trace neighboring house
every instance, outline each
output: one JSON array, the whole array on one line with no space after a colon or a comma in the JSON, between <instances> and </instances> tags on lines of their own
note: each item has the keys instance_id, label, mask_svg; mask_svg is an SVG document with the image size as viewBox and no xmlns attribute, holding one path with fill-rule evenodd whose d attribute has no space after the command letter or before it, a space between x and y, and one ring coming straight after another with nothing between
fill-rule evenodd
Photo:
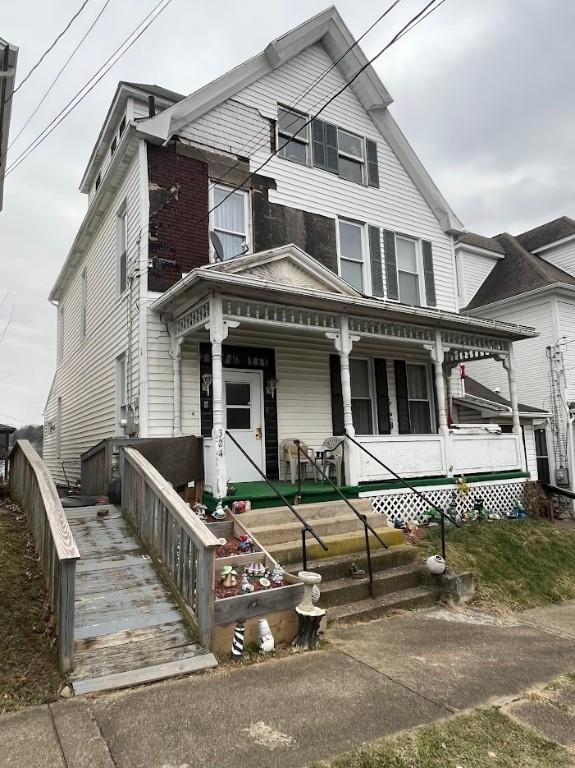
<instances>
[{"instance_id":1,"label":"neighboring house","mask_svg":"<svg viewBox=\"0 0 575 768\"><path fill-rule=\"evenodd\" d=\"M10 125L12 106L12 95L14 90L18 53L18 48L4 40L0 37L0 212L3 207L3 191L6 168Z\"/></svg>"},{"instance_id":2,"label":"neighboring house","mask_svg":"<svg viewBox=\"0 0 575 768\"><path fill-rule=\"evenodd\" d=\"M550 413L547 426L539 425L536 430L537 451L542 460L548 455L551 481L563 485L572 485L574 472L569 424L575 398L575 220L562 217L514 237L505 233L493 238L467 233L458 236L455 249L458 272L459 300L465 312L477 317L529 325L537 328L539 336L516 346L516 366L519 372L516 383L518 395L524 402ZM487 387L507 392L507 379L501 375L500 367L489 361L469 365L470 372Z\"/></svg>"},{"instance_id":3,"label":"neighboring house","mask_svg":"<svg viewBox=\"0 0 575 768\"><path fill-rule=\"evenodd\" d=\"M449 432L445 381L460 362L495 356L504 361L512 377L512 342L537 336L533 329L458 314L453 235L463 228L390 115L391 97L371 67L354 77L367 60L333 7L267 45L265 51L185 98L156 86L120 82L80 187L89 197L88 211L49 298L58 304L58 367L47 405L44 456L56 478L62 480L62 461L78 475L79 455L105 437L123 434L150 437L193 433L205 436L206 486L218 497L225 495L227 481L259 480L259 474L223 432L227 429L261 470L274 479L286 473L281 441L297 437L318 452L327 437L345 432L405 477L448 479L458 473L482 473L495 480L500 471L520 473L526 469L517 401L513 393L513 434ZM385 481L391 476L350 440L345 441L345 482L350 486ZM348 83L348 87L308 125L314 111Z\"/></svg>"}]
</instances>

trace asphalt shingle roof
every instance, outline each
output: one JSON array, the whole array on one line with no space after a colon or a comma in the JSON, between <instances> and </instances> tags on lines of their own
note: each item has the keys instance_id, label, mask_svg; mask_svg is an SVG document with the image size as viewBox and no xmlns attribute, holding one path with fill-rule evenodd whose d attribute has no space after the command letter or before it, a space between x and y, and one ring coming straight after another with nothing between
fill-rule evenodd
<instances>
[{"instance_id":1,"label":"asphalt shingle roof","mask_svg":"<svg viewBox=\"0 0 575 768\"><path fill-rule=\"evenodd\" d=\"M498 242L496 238L487 237L476 233L468 232L462 232L457 237L457 241L463 243L499 253L504 254L505 252L502 246Z\"/></svg>"},{"instance_id":2,"label":"asphalt shingle roof","mask_svg":"<svg viewBox=\"0 0 575 768\"><path fill-rule=\"evenodd\" d=\"M465 391L467 395L487 400L503 406L511 407L510 401L503 398L500 394L493 391L471 377L466 377L465 382ZM519 403L519 411L522 413L527 412L537 414L545 414L547 411Z\"/></svg>"},{"instance_id":3,"label":"asphalt shingle roof","mask_svg":"<svg viewBox=\"0 0 575 768\"><path fill-rule=\"evenodd\" d=\"M515 237L521 245L529 251L533 251L557 241L575 234L575 220L567 216L563 216L546 223L521 234Z\"/></svg>"}]
</instances>

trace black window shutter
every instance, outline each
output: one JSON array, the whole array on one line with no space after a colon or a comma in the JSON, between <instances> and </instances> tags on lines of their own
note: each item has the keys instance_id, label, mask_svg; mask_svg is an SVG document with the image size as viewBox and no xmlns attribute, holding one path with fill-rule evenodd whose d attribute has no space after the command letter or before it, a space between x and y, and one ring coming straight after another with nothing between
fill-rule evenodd
<instances>
[{"instance_id":1,"label":"black window shutter","mask_svg":"<svg viewBox=\"0 0 575 768\"><path fill-rule=\"evenodd\" d=\"M312 121L312 133L313 155L313 165L326 170L326 151L324 137L324 129L325 123L320 120L316 119Z\"/></svg>"},{"instance_id":2,"label":"black window shutter","mask_svg":"<svg viewBox=\"0 0 575 768\"><path fill-rule=\"evenodd\" d=\"M405 361L401 360L395 360L394 362L398 419L398 430L400 434L409 434L411 430L409 411L409 406L407 380L407 371Z\"/></svg>"},{"instance_id":3,"label":"black window shutter","mask_svg":"<svg viewBox=\"0 0 575 768\"><path fill-rule=\"evenodd\" d=\"M387 289L387 299L399 300L399 292L397 270L395 242L395 236L393 232L384 229L384 248L385 266Z\"/></svg>"},{"instance_id":4,"label":"black window shutter","mask_svg":"<svg viewBox=\"0 0 575 768\"><path fill-rule=\"evenodd\" d=\"M330 375L331 395L332 423L333 435L344 435L344 425L343 402L341 383L340 360L338 355L330 355Z\"/></svg>"},{"instance_id":5,"label":"black window shutter","mask_svg":"<svg viewBox=\"0 0 575 768\"><path fill-rule=\"evenodd\" d=\"M435 307L437 303L436 296L433 262L432 243L423 239L422 246L424 273L424 278L426 295L427 305Z\"/></svg>"},{"instance_id":6,"label":"black window shutter","mask_svg":"<svg viewBox=\"0 0 575 768\"><path fill-rule=\"evenodd\" d=\"M377 226L368 226L369 239L370 257L372 292L374 296L384 297L383 282L380 230Z\"/></svg>"},{"instance_id":7,"label":"black window shutter","mask_svg":"<svg viewBox=\"0 0 575 768\"><path fill-rule=\"evenodd\" d=\"M377 146L376 142L366 139L367 170L368 180L368 186L379 188L379 174L378 169Z\"/></svg>"},{"instance_id":8,"label":"black window shutter","mask_svg":"<svg viewBox=\"0 0 575 768\"><path fill-rule=\"evenodd\" d=\"M374 361L376 388L378 427L379 434L391 434L391 429L390 407L388 388L386 360L381 358L375 358Z\"/></svg>"},{"instance_id":9,"label":"black window shutter","mask_svg":"<svg viewBox=\"0 0 575 768\"><path fill-rule=\"evenodd\" d=\"M339 173L338 158L338 149L337 126L325 122L325 135L326 157L326 169L331 172L335 173Z\"/></svg>"}]
</instances>

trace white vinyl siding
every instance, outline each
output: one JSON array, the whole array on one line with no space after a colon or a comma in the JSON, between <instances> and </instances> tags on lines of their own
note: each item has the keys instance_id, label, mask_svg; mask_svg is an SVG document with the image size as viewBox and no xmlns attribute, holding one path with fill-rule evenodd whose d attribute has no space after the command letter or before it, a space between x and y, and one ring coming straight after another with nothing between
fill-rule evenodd
<instances>
[{"instance_id":1,"label":"white vinyl siding","mask_svg":"<svg viewBox=\"0 0 575 768\"><path fill-rule=\"evenodd\" d=\"M270 201L337 219L341 216L432 242L438 309L457 311L451 237L443 232L437 220L406 172L350 89L346 90L322 112L321 118L377 143L380 189L364 186L342 179L321 169L287 162L279 157L273 157L261 172L276 179L277 189L269 192ZM196 143L212 147L217 150L250 156L250 166L253 170L270 156L269 129L268 119L277 119L278 103L293 103L317 77L331 66L332 61L321 44L315 44L275 71L236 94L233 98L181 129L181 134ZM302 112L312 114L316 102L323 103L344 81L337 68L333 68L297 106Z\"/></svg>"},{"instance_id":2,"label":"white vinyl siding","mask_svg":"<svg viewBox=\"0 0 575 768\"><path fill-rule=\"evenodd\" d=\"M88 284L87 271L84 267L81 274L80 303L80 336L82 339L86 336L87 330L87 304Z\"/></svg>"},{"instance_id":3,"label":"white vinyl siding","mask_svg":"<svg viewBox=\"0 0 575 768\"><path fill-rule=\"evenodd\" d=\"M542 251L537 255L570 274L575 276L575 240L571 240L565 243L546 250Z\"/></svg>"},{"instance_id":4,"label":"white vinyl siding","mask_svg":"<svg viewBox=\"0 0 575 768\"><path fill-rule=\"evenodd\" d=\"M457 270L460 308L469 304L485 280L499 260L497 254L492 256L469 251L460 246L456 249Z\"/></svg>"},{"instance_id":5,"label":"white vinyl siding","mask_svg":"<svg viewBox=\"0 0 575 768\"><path fill-rule=\"evenodd\" d=\"M575 301L561 300L557 300L557 306L559 329L559 336L562 342L561 347L563 354L565 373L566 394L569 401L575 400Z\"/></svg>"},{"instance_id":6,"label":"white vinyl siding","mask_svg":"<svg viewBox=\"0 0 575 768\"><path fill-rule=\"evenodd\" d=\"M134 157L107 212L102 219L82 260L82 267L72 271L61 302L65 309L65 319L62 343L63 358L57 369L54 387L54 397L60 397L62 402L61 458L66 462L66 472L71 482L79 478L80 454L104 438L113 436L116 432L115 385L116 359L120 354L129 350L128 335L130 309L133 317L132 327L131 368L127 374L131 399L138 397L138 330L136 296L130 298L128 290L122 297L117 297L117 212L125 200L128 213L128 253L140 230L140 182L138 157ZM81 272L85 267L89 278L89 300L86 307L86 321L89 332L82 342L80 333L81 319ZM54 459L55 450L47 458L49 468L57 482L63 482L64 478L60 462Z\"/></svg>"}]
</instances>

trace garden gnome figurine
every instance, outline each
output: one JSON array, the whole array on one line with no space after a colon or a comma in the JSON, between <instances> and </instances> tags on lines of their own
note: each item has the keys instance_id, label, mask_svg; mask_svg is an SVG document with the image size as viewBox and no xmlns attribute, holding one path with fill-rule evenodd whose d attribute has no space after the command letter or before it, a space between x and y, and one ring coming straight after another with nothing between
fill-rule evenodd
<instances>
[{"instance_id":1,"label":"garden gnome figurine","mask_svg":"<svg viewBox=\"0 0 575 768\"><path fill-rule=\"evenodd\" d=\"M243 654L244 648L245 622L242 620L238 620L235 629L232 643L231 656L232 660L239 660Z\"/></svg>"},{"instance_id":2,"label":"garden gnome figurine","mask_svg":"<svg viewBox=\"0 0 575 768\"><path fill-rule=\"evenodd\" d=\"M264 618L259 620L259 637L260 653L268 653L273 651L275 643L274 638L271 632L267 619Z\"/></svg>"}]
</instances>

